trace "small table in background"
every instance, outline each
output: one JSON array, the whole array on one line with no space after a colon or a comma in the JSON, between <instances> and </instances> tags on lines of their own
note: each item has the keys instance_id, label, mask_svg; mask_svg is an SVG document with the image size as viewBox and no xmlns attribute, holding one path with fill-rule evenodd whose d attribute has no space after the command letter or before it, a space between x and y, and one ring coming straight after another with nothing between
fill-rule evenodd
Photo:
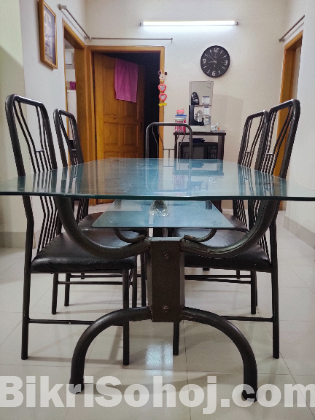
<instances>
[{"instance_id":1,"label":"small table in background","mask_svg":"<svg viewBox=\"0 0 315 420\"><path fill-rule=\"evenodd\" d=\"M217 137L217 142L213 142L212 140L193 144L193 159L217 159L224 160L224 147L225 141L226 131L220 130L221 131L209 132L197 132L193 131L193 138L213 137ZM183 158L187 158L189 149L189 141L179 141L180 138L186 134L188 137L188 133L174 132L175 140L174 154L176 159L178 153L178 157ZM214 149L214 143L216 146Z\"/></svg>"}]
</instances>

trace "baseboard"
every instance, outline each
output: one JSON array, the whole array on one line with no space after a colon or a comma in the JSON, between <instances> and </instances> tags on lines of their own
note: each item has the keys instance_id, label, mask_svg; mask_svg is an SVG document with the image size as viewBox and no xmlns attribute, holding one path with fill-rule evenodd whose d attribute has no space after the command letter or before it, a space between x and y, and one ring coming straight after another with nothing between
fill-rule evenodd
<instances>
[{"instance_id":1,"label":"baseboard","mask_svg":"<svg viewBox=\"0 0 315 420\"><path fill-rule=\"evenodd\" d=\"M0 247L3 248L25 248L25 232L0 232Z\"/></svg>"},{"instance_id":2,"label":"baseboard","mask_svg":"<svg viewBox=\"0 0 315 420\"><path fill-rule=\"evenodd\" d=\"M295 221L291 219L287 216L285 216L284 219L284 227L290 232L307 244L313 248L315 248L315 232L311 231L303 226L302 226Z\"/></svg>"}]
</instances>

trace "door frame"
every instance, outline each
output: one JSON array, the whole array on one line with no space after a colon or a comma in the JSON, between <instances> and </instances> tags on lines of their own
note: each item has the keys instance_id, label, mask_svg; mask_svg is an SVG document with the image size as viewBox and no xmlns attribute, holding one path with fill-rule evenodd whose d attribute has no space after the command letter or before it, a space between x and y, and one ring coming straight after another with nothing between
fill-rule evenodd
<instances>
[{"instance_id":1,"label":"door frame","mask_svg":"<svg viewBox=\"0 0 315 420\"><path fill-rule=\"evenodd\" d=\"M76 85L77 91L77 110L78 128L80 133L81 145L84 159L86 162L96 160L96 134L95 125L94 92L93 57L94 53L146 53L150 52L155 53L160 52L160 70L164 73L165 57L165 47L161 46L102 46L86 46L85 50L75 50ZM162 148L163 136L163 131L161 127L160 133L160 137L159 153L161 158L163 152ZM164 107L159 107L159 122L164 122Z\"/></svg>"},{"instance_id":2,"label":"door frame","mask_svg":"<svg viewBox=\"0 0 315 420\"><path fill-rule=\"evenodd\" d=\"M280 104L288 100L292 99L293 84L296 55L296 51L302 44L303 35L303 31L300 31L297 35L284 46L284 54L282 71L282 75L280 97ZM283 158L285 146L285 141L281 147L275 167L274 171L274 175L277 176L279 175ZM279 114L277 136L280 134L281 127L282 127L286 117L286 111L282 110Z\"/></svg>"},{"instance_id":3,"label":"door frame","mask_svg":"<svg viewBox=\"0 0 315 420\"><path fill-rule=\"evenodd\" d=\"M84 50L86 47L85 43L83 42L73 30L66 22L63 18L62 22L63 26L63 39L66 39L71 45L74 49L74 53L75 55L77 50ZM65 88L65 96L66 110L68 110L67 94L66 83L66 74L65 53L65 46L63 42L64 62L64 66Z\"/></svg>"}]
</instances>

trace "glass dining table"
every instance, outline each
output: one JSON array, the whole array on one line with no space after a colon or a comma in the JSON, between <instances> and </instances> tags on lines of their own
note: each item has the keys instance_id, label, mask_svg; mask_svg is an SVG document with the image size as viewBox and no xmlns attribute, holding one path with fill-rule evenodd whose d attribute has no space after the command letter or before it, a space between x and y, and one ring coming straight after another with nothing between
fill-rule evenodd
<instances>
[{"instance_id":1,"label":"glass dining table","mask_svg":"<svg viewBox=\"0 0 315 420\"><path fill-rule=\"evenodd\" d=\"M214 160L183 160L111 158L24 176L0 183L0 195L53 196L63 225L70 237L84 249L92 254L106 258L120 258L146 253L148 298L148 306L116 311L103 316L91 324L79 339L73 354L70 384L83 388L84 366L86 353L93 340L104 330L112 325L121 325L125 322L150 319L154 322L170 322L176 325L182 320L189 320L213 326L223 332L234 342L242 357L244 368L244 384L250 387L243 391L244 398L254 398L257 390L257 368L254 354L247 340L235 326L224 318L210 312L185 307L184 256L186 252L218 258L229 258L247 250L261 238L277 213L280 200L315 201L315 192L288 181L226 161ZM220 212L211 205L211 200L237 200L261 200L258 221L241 242L226 247L216 248L203 244L219 230L233 228ZM73 198L111 199L116 200L94 226L112 227L116 233L126 244L120 248L107 248L88 239L75 222L72 205ZM149 237L141 233L131 240L124 236L124 228L136 228L141 227L165 228L176 227L209 227L209 233L205 239L188 236L182 238L160 237Z\"/></svg>"}]
</instances>

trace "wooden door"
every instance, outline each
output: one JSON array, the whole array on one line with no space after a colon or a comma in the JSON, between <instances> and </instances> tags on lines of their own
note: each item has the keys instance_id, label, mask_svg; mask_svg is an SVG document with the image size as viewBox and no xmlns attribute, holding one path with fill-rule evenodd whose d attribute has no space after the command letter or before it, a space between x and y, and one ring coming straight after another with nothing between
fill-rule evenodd
<instances>
[{"instance_id":1,"label":"wooden door","mask_svg":"<svg viewBox=\"0 0 315 420\"><path fill-rule=\"evenodd\" d=\"M96 156L97 160L112 157L136 158L144 156L144 86L145 82L144 77L144 67L139 66L137 93L137 102L135 103L116 99L114 84L115 65L116 59L102 54L94 54L94 82L95 104L96 128Z\"/></svg>"},{"instance_id":2,"label":"wooden door","mask_svg":"<svg viewBox=\"0 0 315 420\"><path fill-rule=\"evenodd\" d=\"M296 94L296 87L299 69L296 65L297 51L300 53L300 49L302 45L303 35L303 30L284 46L284 55L282 71L282 76L280 98L280 104L286 101L294 98ZM279 175L281 167L284 154L286 140L282 145L279 153L274 172L275 177ZM287 110L281 110L279 113L277 135L279 135L282 127L287 116Z\"/></svg>"}]
</instances>

